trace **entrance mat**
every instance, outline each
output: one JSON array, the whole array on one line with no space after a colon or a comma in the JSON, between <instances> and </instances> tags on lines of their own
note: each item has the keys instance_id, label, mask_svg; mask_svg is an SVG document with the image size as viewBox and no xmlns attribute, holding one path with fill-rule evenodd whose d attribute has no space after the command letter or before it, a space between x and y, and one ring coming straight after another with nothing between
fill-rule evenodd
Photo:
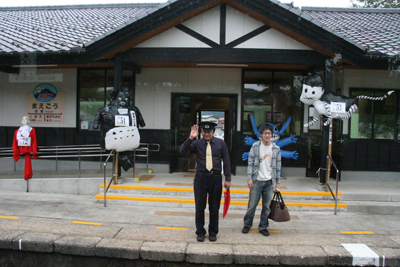
<instances>
[{"instance_id":1,"label":"entrance mat","mask_svg":"<svg viewBox=\"0 0 400 267\"><path fill-rule=\"evenodd\" d=\"M156 175L143 175L140 177L140 181L148 181L154 177Z\"/></svg>"}]
</instances>

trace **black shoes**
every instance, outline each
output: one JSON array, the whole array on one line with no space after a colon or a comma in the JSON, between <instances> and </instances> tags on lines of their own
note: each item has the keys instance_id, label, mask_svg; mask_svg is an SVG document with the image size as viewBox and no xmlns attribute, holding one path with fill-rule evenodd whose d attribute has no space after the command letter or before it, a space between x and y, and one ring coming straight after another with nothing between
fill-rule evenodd
<instances>
[{"instance_id":1,"label":"black shoes","mask_svg":"<svg viewBox=\"0 0 400 267\"><path fill-rule=\"evenodd\" d=\"M199 235L197 235L197 241L199 242L203 242L205 240L205 236ZM209 241L213 242L217 241L217 239L216 235L212 236L211 234L209 237Z\"/></svg>"},{"instance_id":2,"label":"black shoes","mask_svg":"<svg viewBox=\"0 0 400 267\"><path fill-rule=\"evenodd\" d=\"M270 234L267 229L264 229L259 231L262 235L267 236L271 235Z\"/></svg>"},{"instance_id":3,"label":"black shoes","mask_svg":"<svg viewBox=\"0 0 400 267\"><path fill-rule=\"evenodd\" d=\"M212 236L210 235L209 237L209 241L213 242L217 241L217 237L216 236Z\"/></svg>"},{"instance_id":4,"label":"black shoes","mask_svg":"<svg viewBox=\"0 0 400 267\"><path fill-rule=\"evenodd\" d=\"M242 230L243 235L244 234L247 234L249 232L250 228L251 227L244 226Z\"/></svg>"}]
</instances>

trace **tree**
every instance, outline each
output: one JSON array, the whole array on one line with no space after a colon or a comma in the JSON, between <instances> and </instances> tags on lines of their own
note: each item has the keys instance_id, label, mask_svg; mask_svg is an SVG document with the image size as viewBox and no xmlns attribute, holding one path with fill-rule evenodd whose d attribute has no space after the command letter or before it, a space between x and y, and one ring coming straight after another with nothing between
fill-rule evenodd
<instances>
[{"instance_id":1,"label":"tree","mask_svg":"<svg viewBox=\"0 0 400 267\"><path fill-rule=\"evenodd\" d=\"M400 8L400 0L351 0L352 6L352 7L359 8Z\"/></svg>"}]
</instances>

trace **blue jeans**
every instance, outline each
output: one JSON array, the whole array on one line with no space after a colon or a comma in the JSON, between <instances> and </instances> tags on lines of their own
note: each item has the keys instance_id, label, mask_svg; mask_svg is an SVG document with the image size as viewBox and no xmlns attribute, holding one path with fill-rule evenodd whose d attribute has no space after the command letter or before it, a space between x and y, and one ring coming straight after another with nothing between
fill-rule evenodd
<instances>
[{"instance_id":1,"label":"blue jeans","mask_svg":"<svg viewBox=\"0 0 400 267\"><path fill-rule=\"evenodd\" d=\"M196 234L204 236L207 233L204 227L205 221L205 214L204 214L208 198L209 213L210 213L209 227L208 231L210 235L214 236L218 234L219 228L219 213L220 205L222 194L222 178L221 174L206 174L197 172L195 176L194 185L194 190L196 213L195 211Z\"/></svg>"},{"instance_id":2,"label":"blue jeans","mask_svg":"<svg viewBox=\"0 0 400 267\"><path fill-rule=\"evenodd\" d=\"M273 186L271 180L267 181L257 181L257 180L253 182L253 187L250 191L249 196L248 208L246 214L244 218L244 226L251 228L252 226L255 213L257 207L261 196L262 196L262 208L260 221L259 226L259 230L267 229L269 225L268 218L270 211L270 205L273 195Z\"/></svg>"}]
</instances>

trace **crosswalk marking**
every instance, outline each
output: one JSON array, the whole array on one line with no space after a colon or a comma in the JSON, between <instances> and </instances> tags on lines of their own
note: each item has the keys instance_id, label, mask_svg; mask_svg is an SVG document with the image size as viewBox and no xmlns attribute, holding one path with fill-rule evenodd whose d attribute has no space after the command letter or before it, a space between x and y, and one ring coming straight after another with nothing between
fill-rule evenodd
<instances>
[{"instance_id":1,"label":"crosswalk marking","mask_svg":"<svg viewBox=\"0 0 400 267\"><path fill-rule=\"evenodd\" d=\"M342 244L343 247L352 254L353 258L352 265L355 266L379 266L379 255L377 254L365 244Z\"/></svg>"}]
</instances>

